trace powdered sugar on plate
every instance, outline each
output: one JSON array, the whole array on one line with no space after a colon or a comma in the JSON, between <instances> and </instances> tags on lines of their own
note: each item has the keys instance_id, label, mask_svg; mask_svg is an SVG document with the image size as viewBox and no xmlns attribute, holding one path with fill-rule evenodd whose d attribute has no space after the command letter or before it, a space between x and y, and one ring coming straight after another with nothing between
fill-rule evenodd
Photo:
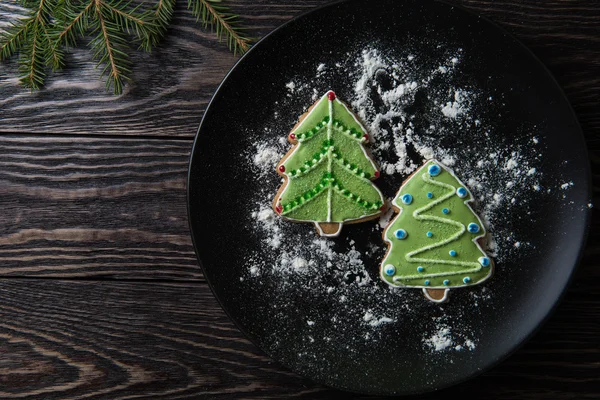
<instances>
[{"instance_id":1,"label":"powdered sugar on plate","mask_svg":"<svg viewBox=\"0 0 600 400\"><path fill-rule=\"evenodd\" d=\"M329 330L322 330L321 315L306 315L308 333L305 344L334 340L335 336L331 329L341 332L351 329L358 334L348 340L352 343L379 340L388 329L399 329L409 315L418 315L421 308L430 306L418 290L390 288L378 278L378 264L387 250L380 234L393 216L390 210L367 228L369 237L367 247L357 247L351 234L343 230L341 239L334 240L317 237L313 226L285 221L273 212L271 204L281 180L275 171L275 166L291 146L285 138L299 116L328 89L344 90L340 95L365 123L372 138L370 149L382 172L382 177L376 182L391 201L402 181L427 159L434 158L451 168L473 193L475 200L473 208L482 218L489 233L487 250L500 266L518 255L535 248L536 244L522 237L511 216L518 209L521 216L536 212L535 204L541 196L569 190L573 182L561 182L554 186L544 186L542 161L545 148L543 136L537 126L526 126L524 134L503 136L494 131L501 128L491 120L495 112L501 112L503 102L501 94L487 92L484 88L456 76L464 56L462 48L448 49L440 59L423 61L419 52L410 52L400 57L386 55L375 47L368 47L332 64L320 62L315 65L314 76L292 77L282 89L287 95L280 105L296 109L298 114L284 117L277 110L264 129L265 135L248 150L249 167L261 182L261 188L247 204L249 216L247 223L254 227L262 248L249 255L241 281L257 286L269 284L279 302L273 306L279 316L294 307L287 299L293 296L303 296L335 306L336 313L327 323ZM474 327L460 319L460 315L484 313L486 299L494 295L485 283L456 294L469 301L453 303L455 319L438 317L421 323L423 350L430 352L471 351L476 349L478 340L469 334ZM331 88L328 84L330 76L347 75L347 88ZM436 305L436 310L443 313L445 307ZM305 357L311 353L300 346Z\"/></svg>"},{"instance_id":2,"label":"powdered sugar on plate","mask_svg":"<svg viewBox=\"0 0 600 400\"><path fill-rule=\"evenodd\" d=\"M431 333L426 333L423 339L424 345L432 352L438 352L467 351L474 350L476 347L474 340L469 337L458 329L452 327L444 322L448 319L442 317L440 318L435 318L435 325L436 329Z\"/></svg>"}]
</instances>

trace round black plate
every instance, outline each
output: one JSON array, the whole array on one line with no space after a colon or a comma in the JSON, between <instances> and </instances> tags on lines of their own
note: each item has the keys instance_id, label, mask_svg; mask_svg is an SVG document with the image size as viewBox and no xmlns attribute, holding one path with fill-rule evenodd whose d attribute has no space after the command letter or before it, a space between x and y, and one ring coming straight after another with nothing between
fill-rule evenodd
<instances>
[{"instance_id":1,"label":"round black plate","mask_svg":"<svg viewBox=\"0 0 600 400\"><path fill-rule=\"evenodd\" d=\"M528 50L496 26L461 9L440 2L382 0L375 2L353 0L329 5L292 20L259 42L230 72L217 91L205 113L193 148L188 183L189 217L195 248L207 279L220 303L239 328L273 359L316 382L351 391L382 394L407 394L429 391L453 385L486 370L514 351L545 319L565 289L581 253L589 219L590 175L583 135L567 100L548 72ZM452 291L449 303L439 305L427 301L419 290L389 288L378 277L379 262L386 250L378 221L346 226L338 239L318 239L312 225L288 223L270 214L270 203L280 183L273 164L290 146L283 140L308 105L331 88L359 112L371 130L376 161L384 166L377 184L390 199L411 170L430 154L446 159L479 199L474 210L484 214L495 242L496 272L490 280L476 287ZM407 158L402 160L402 145L405 141ZM397 112L378 119L392 108ZM273 158L265 170L264 158Z\"/></svg>"}]
</instances>

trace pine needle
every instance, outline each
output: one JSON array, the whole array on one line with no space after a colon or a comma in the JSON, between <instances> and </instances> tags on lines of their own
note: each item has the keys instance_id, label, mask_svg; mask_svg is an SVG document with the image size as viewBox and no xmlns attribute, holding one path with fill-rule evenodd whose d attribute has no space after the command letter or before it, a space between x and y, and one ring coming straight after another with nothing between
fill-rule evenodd
<instances>
[{"instance_id":1,"label":"pine needle","mask_svg":"<svg viewBox=\"0 0 600 400\"><path fill-rule=\"evenodd\" d=\"M160 39L165 35L173 16L176 0L159 0L155 7L153 9L153 16L157 31L157 35L149 37L147 41L142 41L142 48L147 51L150 48L157 45Z\"/></svg>"},{"instance_id":2,"label":"pine needle","mask_svg":"<svg viewBox=\"0 0 600 400\"><path fill-rule=\"evenodd\" d=\"M103 66L101 75L107 77L106 82L107 89L113 88L114 94L122 94L124 80L128 79L127 74L131 72L131 64L126 51L128 47L126 38L120 30L118 25L110 20L110 8L106 7L102 0L90 0L95 2L92 13L94 19L91 25L92 35L97 34L90 43L93 54L93 58L98 61L99 66Z\"/></svg>"},{"instance_id":3,"label":"pine needle","mask_svg":"<svg viewBox=\"0 0 600 400\"><path fill-rule=\"evenodd\" d=\"M59 0L59 6L56 15L57 19L56 28L56 33L54 39L54 46L59 47L63 46L67 48L76 45L76 41L78 37L83 37L86 33L88 29L88 23L91 11L95 4L92 0L84 7L74 4L68 0Z\"/></svg>"},{"instance_id":4,"label":"pine needle","mask_svg":"<svg viewBox=\"0 0 600 400\"><path fill-rule=\"evenodd\" d=\"M18 54L20 79L21 84L33 90L39 89L44 85L48 68L55 71L65 67L65 52L91 37L88 44L99 69L106 82L106 88L121 95L125 83L131 79L132 65L129 55L132 44L139 44L140 50L151 51L165 35L172 20L177 0L157 0L152 7L142 4L135 6L121 0L19 0L21 4L28 9L26 16L11 23L9 27L0 32L0 62ZM217 0L188 0L188 7L205 28L209 28L216 33L219 40L225 39L229 48L234 54L246 52L250 46L251 39L243 34L243 30L239 25L239 18Z\"/></svg>"},{"instance_id":5,"label":"pine needle","mask_svg":"<svg viewBox=\"0 0 600 400\"><path fill-rule=\"evenodd\" d=\"M21 49L28 38L34 19L34 17L29 17L12 23L10 27L0 34L0 60L4 60L9 58Z\"/></svg>"},{"instance_id":6,"label":"pine needle","mask_svg":"<svg viewBox=\"0 0 600 400\"><path fill-rule=\"evenodd\" d=\"M62 2L58 17L58 25L60 26L54 39L54 46L58 48L75 46L78 40L90 35L92 39L89 43L93 57L98 63L102 75L105 79L107 89L112 90L116 95L123 92L124 83L130 79L132 65L128 54L130 50L129 37L133 36L145 50L150 51L153 43L158 42L160 35L159 30L153 20L153 12L140 10L140 6L130 7L128 3L116 0L61 0ZM146 47L143 43L149 43Z\"/></svg>"},{"instance_id":7,"label":"pine needle","mask_svg":"<svg viewBox=\"0 0 600 400\"><path fill-rule=\"evenodd\" d=\"M239 53L242 54L249 50L252 39L243 34L243 29L239 27L239 16L232 13L226 6L222 5L220 0L188 0L188 8L192 10L193 15L196 16L197 20L201 20L205 28L209 28L215 32L219 40L225 39L230 50L235 54Z\"/></svg>"},{"instance_id":8,"label":"pine needle","mask_svg":"<svg viewBox=\"0 0 600 400\"><path fill-rule=\"evenodd\" d=\"M46 75L45 69L47 65L53 65L60 63L61 53L53 52L48 32L52 11L56 6L56 0L40 0L36 1L24 1L24 5L31 9L26 18L14 22L0 37L0 60L6 59L17 53L20 53L19 62L20 83L24 86L33 90L41 88L44 84Z\"/></svg>"}]
</instances>

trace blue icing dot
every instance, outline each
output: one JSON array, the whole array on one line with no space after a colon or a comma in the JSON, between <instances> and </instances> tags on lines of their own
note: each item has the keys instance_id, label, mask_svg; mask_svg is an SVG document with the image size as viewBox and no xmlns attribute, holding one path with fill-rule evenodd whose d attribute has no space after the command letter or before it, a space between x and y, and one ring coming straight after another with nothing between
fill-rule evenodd
<instances>
[{"instance_id":1,"label":"blue icing dot","mask_svg":"<svg viewBox=\"0 0 600 400\"><path fill-rule=\"evenodd\" d=\"M478 224L474 223L470 223L468 226L468 231L471 233L475 233L479 232L480 228Z\"/></svg>"},{"instance_id":2,"label":"blue icing dot","mask_svg":"<svg viewBox=\"0 0 600 400\"><path fill-rule=\"evenodd\" d=\"M455 257L457 254L458 253L454 250L450 250L449 253L450 256Z\"/></svg>"},{"instance_id":3,"label":"blue icing dot","mask_svg":"<svg viewBox=\"0 0 600 400\"><path fill-rule=\"evenodd\" d=\"M445 208L441 211L445 214L449 214L450 212L451 211L447 208Z\"/></svg>"},{"instance_id":4,"label":"blue icing dot","mask_svg":"<svg viewBox=\"0 0 600 400\"><path fill-rule=\"evenodd\" d=\"M465 277L463 280L464 283L469 283L471 280L471 278L469 277Z\"/></svg>"},{"instance_id":5,"label":"blue icing dot","mask_svg":"<svg viewBox=\"0 0 600 400\"><path fill-rule=\"evenodd\" d=\"M466 197L468 193L466 189L463 187L459 187L456 192L459 197L462 198Z\"/></svg>"},{"instance_id":6,"label":"blue icing dot","mask_svg":"<svg viewBox=\"0 0 600 400\"><path fill-rule=\"evenodd\" d=\"M389 264L384 267L384 272L387 276L391 276L395 274L396 269L394 265Z\"/></svg>"},{"instance_id":7,"label":"blue icing dot","mask_svg":"<svg viewBox=\"0 0 600 400\"><path fill-rule=\"evenodd\" d=\"M486 257L480 257L478 260L481 265L485 267L489 266L490 264L490 259Z\"/></svg>"},{"instance_id":8,"label":"blue icing dot","mask_svg":"<svg viewBox=\"0 0 600 400\"><path fill-rule=\"evenodd\" d=\"M440 174L441 173L441 169L439 165L433 164L428 169L429 174L432 176L436 176Z\"/></svg>"},{"instance_id":9,"label":"blue icing dot","mask_svg":"<svg viewBox=\"0 0 600 400\"><path fill-rule=\"evenodd\" d=\"M443 284L447 286L448 284L449 286L450 282L449 280L445 280L444 279Z\"/></svg>"},{"instance_id":10,"label":"blue icing dot","mask_svg":"<svg viewBox=\"0 0 600 400\"><path fill-rule=\"evenodd\" d=\"M425 280L424 283L424 285L428 286L430 283L430 281L429 280Z\"/></svg>"},{"instance_id":11,"label":"blue icing dot","mask_svg":"<svg viewBox=\"0 0 600 400\"><path fill-rule=\"evenodd\" d=\"M403 204L407 204L407 205L412 203L413 199L412 195L408 194L404 194L401 199Z\"/></svg>"},{"instance_id":12,"label":"blue icing dot","mask_svg":"<svg viewBox=\"0 0 600 400\"><path fill-rule=\"evenodd\" d=\"M399 229L395 231L394 234L397 239L405 239L407 236L407 232L403 229Z\"/></svg>"},{"instance_id":13,"label":"blue icing dot","mask_svg":"<svg viewBox=\"0 0 600 400\"><path fill-rule=\"evenodd\" d=\"M431 238L433 235L433 233L429 231L429 232L426 233L426 236Z\"/></svg>"},{"instance_id":14,"label":"blue icing dot","mask_svg":"<svg viewBox=\"0 0 600 400\"><path fill-rule=\"evenodd\" d=\"M421 266L418 266L417 269L418 272L423 272L424 270L425 269Z\"/></svg>"},{"instance_id":15,"label":"blue icing dot","mask_svg":"<svg viewBox=\"0 0 600 400\"><path fill-rule=\"evenodd\" d=\"M432 197L433 199L433 195L434 196L432 192L428 192L427 195L427 197L431 199Z\"/></svg>"}]
</instances>

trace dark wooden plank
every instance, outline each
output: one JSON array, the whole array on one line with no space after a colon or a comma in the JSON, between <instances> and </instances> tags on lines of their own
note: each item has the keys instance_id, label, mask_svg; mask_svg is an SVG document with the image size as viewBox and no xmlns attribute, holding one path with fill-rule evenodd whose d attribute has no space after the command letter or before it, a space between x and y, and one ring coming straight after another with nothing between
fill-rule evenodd
<instances>
[{"instance_id":1,"label":"dark wooden plank","mask_svg":"<svg viewBox=\"0 0 600 400\"><path fill-rule=\"evenodd\" d=\"M50 77L47 89L38 93L30 94L16 85L16 63L0 64L0 131L17 133L32 132L55 134L66 133L85 134L176 136L191 138L195 133L204 109L216 87L236 58L227 51L224 45L215 42L214 35L201 30L181 0L172 28L163 45L150 55L135 54L134 84L128 87L124 95L115 97L106 93L86 50L75 50L70 60L72 67ZM511 32L533 50L556 76L575 108L586 132L590 137L600 131L600 120L598 116L600 77L600 57L597 50L600 38L600 7L592 0L578 2L558 0L544 2L505 0L456 0L454 2L491 19ZM260 37L293 16L327 2L323 0L296 1L292 0L230 0L226 3L244 17L252 35ZM0 3L0 24L20 13L13 0Z\"/></svg>"},{"instance_id":2,"label":"dark wooden plank","mask_svg":"<svg viewBox=\"0 0 600 400\"><path fill-rule=\"evenodd\" d=\"M315 386L272 363L242 337L224 315L203 283L123 283L4 279L0 280L0 398L272 398L348 398L352 396ZM0 141L5 147L0 150L0 200L3 217L0 221L0 275L23 276L200 279L186 229L183 162L190 145L182 142L107 141L59 137L55 140L8 137ZM85 51L75 51L72 68L50 78L48 90L32 95L15 86L15 63L0 64L0 132L19 133L121 135L192 138L212 91L235 59L207 33L200 31L181 7L168 41L152 55L137 55L136 82L122 97L107 96ZM595 399L600 397L598 299L600 220L596 214L584 262L563 304L531 342L494 370L461 386L422 399L460 397L498 399ZM600 150L599 96L600 56L598 48L600 9L594 1L461 0L457 2L499 23L528 45L550 68L574 105L594 152ZM227 0L248 21L255 36L263 35L295 14L326 1L271 1ZM14 1L1 1L0 24L19 12ZM142 150L142 144L159 150ZM168 71L163 77L155 71Z\"/></svg>"},{"instance_id":3,"label":"dark wooden plank","mask_svg":"<svg viewBox=\"0 0 600 400\"><path fill-rule=\"evenodd\" d=\"M263 399L286 398L321 399L354 398L350 395L324 388L299 377L276 364L245 339L224 314L206 285L201 283L129 283L11 279L0 281L0 397L57 399L96 398L108 399L139 398ZM555 314L533 340L502 364L483 376L435 395L420 396L419 399L441 399L467 392L470 398L529 400L590 399L600 396L598 328L597 296L588 290L595 287L582 278L580 287L571 291Z\"/></svg>"},{"instance_id":4,"label":"dark wooden plank","mask_svg":"<svg viewBox=\"0 0 600 400\"><path fill-rule=\"evenodd\" d=\"M107 93L87 49L74 49L68 60L70 68L50 76L46 89L32 94L18 86L16 62L0 64L0 132L18 133L31 132L56 134L61 133L123 135L181 136L191 138L195 134L203 112L212 94L229 69L238 58L231 54L224 43L217 42L214 34L202 29L185 6L188 2L180 0L169 35L161 46L151 54L133 53L135 84L129 85L121 97ZM287 1L273 0L269 1L231 0L226 3L236 12L242 14L250 36L261 37L296 14L326 2L325 0ZM23 12L13 1L0 2L0 27Z\"/></svg>"},{"instance_id":5,"label":"dark wooden plank","mask_svg":"<svg viewBox=\"0 0 600 400\"><path fill-rule=\"evenodd\" d=\"M191 142L175 140L152 140L20 135L0 137L0 276L24 277L28 276L64 278L203 279L194 254L188 229L185 188ZM587 252L591 257L600 255L600 213L595 212Z\"/></svg>"},{"instance_id":6,"label":"dark wooden plank","mask_svg":"<svg viewBox=\"0 0 600 400\"><path fill-rule=\"evenodd\" d=\"M188 162L191 145L189 141L72 138L66 137L0 136L0 276L89 277L152 279L201 279L201 272L194 254L188 229L185 190Z\"/></svg>"}]
</instances>

